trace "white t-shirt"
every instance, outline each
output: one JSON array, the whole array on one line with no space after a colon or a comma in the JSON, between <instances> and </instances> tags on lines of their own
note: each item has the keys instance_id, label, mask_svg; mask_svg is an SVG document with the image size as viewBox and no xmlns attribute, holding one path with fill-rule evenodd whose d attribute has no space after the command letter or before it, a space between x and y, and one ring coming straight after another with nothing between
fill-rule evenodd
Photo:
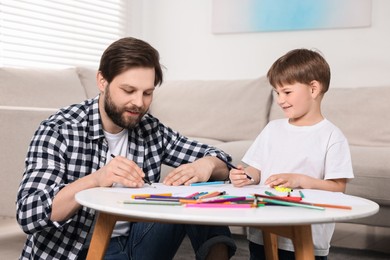
<instances>
[{"instance_id":1,"label":"white t-shirt","mask_svg":"<svg viewBox=\"0 0 390 260\"><path fill-rule=\"evenodd\" d=\"M108 132L104 131L104 134L109 146L109 154L118 155L128 158L128 131L127 129L123 129L122 131L116 134L112 134ZM128 234L130 229L130 225L129 222L121 221L117 221L112 233L112 237L129 235ZM107 165L110 161L112 156L108 156L106 162ZM113 186L118 187L120 187L120 185L115 183L114 182Z\"/></svg>"},{"instance_id":2,"label":"white t-shirt","mask_svg":"<svg viewBox=\"0 0 390 260\"><path fill-rule=\"evenodd\" d=\"M105 137L109 146L108 155L106 159L106 164L108 164L112 159L110 155L119 155L128 158L128 129L123 129L122 131L116 134L112 134L108 132L104 131ZM112 233L112 237L125 236L129 234L130 228L130 223L125 221L117 221ZM95 226L97 218L95 216L94 222L85 243L84 248L88 248L90 243ZM115 184L112 186L119 186L119 184Z\"/></svg>"},{"instance_id":3,"label":"white t-shirt","mask_svg":"<svg viewBox=\"0 0 390 260\"><path fill-rule=\"evenodd\" d=\"M295 173L304 174L319 179L354 178L349 147L347 139L339 129L329 121L325 119L318 123L312 126L296 126L289 124L288 119L280 119L269 122L256 139L244 156L243 162L261 171L261 185L271 174L286 173ZM334 223L329 224L312 224L312 231L315 255L320 256L328 255L329 251L331 237L334 231ZM249 240L258 244L263 244L262 233L258 230L250 228L248 235ZM278 243L280 249L294 251L293 245L290 239L279 237Z\"/></svg>"}]
</instances>

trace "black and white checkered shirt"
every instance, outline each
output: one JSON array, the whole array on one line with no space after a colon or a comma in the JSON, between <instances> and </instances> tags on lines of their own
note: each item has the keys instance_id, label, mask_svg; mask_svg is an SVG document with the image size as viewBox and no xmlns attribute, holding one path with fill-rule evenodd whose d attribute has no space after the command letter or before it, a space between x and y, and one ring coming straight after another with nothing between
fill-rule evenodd
<instances>
[{"instance_id":1,"label":"black and white checkered shirt","mask_svg":"<svg viewBox=\"0 0 390 260\"><path fill-rule=\"evenodd\" d=\"M98 97L79 104L63 108L42 123L34 135L30 145L25 163L25 170L17 198L17 220L28 237L20 259L76 259L85 242L92 225L95 214L94 210L83 207L73 216L69 220L62 222L54 222L50 220L51 210L53 199L59 190L68 184L93 172L105 165L108 151L108 144L105 140L98 108ZM156 118L147 113L135 129L129 132L129 155L144 171L148 179L154 182L158 182L160 177L161 164L165 164L175 167L205 156L216 156L225 160L231 160L230 156L215 148L190 140L160 123Z\"/></svg>"}]
</instances>

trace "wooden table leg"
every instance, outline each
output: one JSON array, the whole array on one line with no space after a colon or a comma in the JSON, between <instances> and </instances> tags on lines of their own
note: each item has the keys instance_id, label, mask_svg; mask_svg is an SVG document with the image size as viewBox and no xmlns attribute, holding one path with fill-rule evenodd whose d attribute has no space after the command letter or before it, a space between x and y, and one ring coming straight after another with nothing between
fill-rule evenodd
<instances>
[{"instance_id":1,"label":"wooden table leg","mask_svg":"<svg viewBox=\"0 0 390 260\"><path fill-rule=\"evenodd\" d=\"M274 234L270 232L262 230L263 236L263 238L265 254L267 260L278 260L278 239L277 235Z\"/></svg>"},{"instance_id":2,"label":"wooden table leg","mask_svg":"<svg viewBox=\"0 0 390 260\"><path fill-rule=\"evenodd\" d=\"M266 253L266 260L278 260L277 247L277 236L275 235L286 237L291 239L294 245L295 257L296 259L305 260L314 260L314 249L313 242L312 238L311 225L300 225L296 226L264 226L258 227L262 230L264 239L264 245Z\"/></svg>"},{"instance_id":3,"label":"wooden table leg","mask_svg":"<svg viewBox=\"0 0 390 260\"><path fill-rule=\"evenodd\" d=\"M103 259L110 240L113 229L117 220L116 216L104 213L105 212L100 212L97 219L93 233L89 249L88 251L87 260L94 260Z\"/></svg>"},{"instance_id":4,"label":"wooden table leg","mask_svg":"<svg viewBox=\"0 0 390 260\"><path fill-rule=\"evenodd\" d=\"M306 226L293 227L293 236L292 240L294 245L295 255L295 259L314 259L314 249L312 236L311 227L310 225Z\"/></svg>"}]
</instances>

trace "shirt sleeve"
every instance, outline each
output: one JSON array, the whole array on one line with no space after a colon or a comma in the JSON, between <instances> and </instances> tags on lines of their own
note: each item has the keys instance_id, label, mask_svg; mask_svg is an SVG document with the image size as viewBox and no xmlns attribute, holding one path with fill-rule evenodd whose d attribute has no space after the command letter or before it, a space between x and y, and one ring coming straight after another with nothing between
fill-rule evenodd
<instances>
[{"instance_id":1,"label":"shirt sleeve","mask_svg":"<svg viewBox=\"0 0 390 260\"><path fill-rule=\"evenodd\" d=\"M354 178L353 170L350 151L348 142L344 135L340 131L336 130L332 134L326 156L325 169L325 179L351 178Z\"/></svg>"},{"instance_id":2,"label":"shirt sleeve","mask_svg":"<svg viewBox=\"0 0 390 260\"><path fill-rule=\"evenodd\" d=\"M36 132L30 144L25 163L25 171L18 191L16 207L17 209L17 219L24 232L29 233L34 233L46 228L55 226L58 227L65 223L52 222L50 219L53 199L60 189L65 186L64 179L66 165L64 157L66 146L63 137L60 135L49 126L42 124Z\"/></svg>"},{"instance_id":3,"label":"shirt sleeve","mask_svg":"<svg viewBox=\"0 0 390 260\"><path fill-rule=\"evenodd\" d=\"M189 163L206 156L214 156L224 161L231 161L232 159L230 155L219 149L215 147L190 139L167 127L163 127L165 148L165 154L164 163L170 166L174 167L178 167L179 165Z\"/></svg>"},{"instance_id":4,"label":"shirt sleeve","mask_svg":"<svg viewBox=\"0 0 390 260\"><path fill-rule=\"evenodd\" d=\"M262 163L263 163L265 157L265 148L266 150L271 139L269 135L270 131L269 132L270 124L267 124L266 126L260 133L244 155L245 156L241 159L244 163L261 171L263 167Z\"/></svg>"}]
</instances>

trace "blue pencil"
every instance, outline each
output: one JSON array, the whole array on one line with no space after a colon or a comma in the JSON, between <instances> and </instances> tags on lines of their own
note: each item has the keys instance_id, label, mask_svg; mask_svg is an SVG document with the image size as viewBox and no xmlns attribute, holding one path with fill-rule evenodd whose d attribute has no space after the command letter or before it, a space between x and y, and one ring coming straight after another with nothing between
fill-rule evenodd
<instances>
[{"instance_id":1,"label":"blue pencil","mask_svg":"<svg viewBox=\"0 0 390 260\"><path fill-rule=\"evenodd\" d=\"M211 181L209 182L203 182L191 183L190 186L197 186L212 185L218 185L226 183L223 181Z\"/></svg>"}]
</instances>

